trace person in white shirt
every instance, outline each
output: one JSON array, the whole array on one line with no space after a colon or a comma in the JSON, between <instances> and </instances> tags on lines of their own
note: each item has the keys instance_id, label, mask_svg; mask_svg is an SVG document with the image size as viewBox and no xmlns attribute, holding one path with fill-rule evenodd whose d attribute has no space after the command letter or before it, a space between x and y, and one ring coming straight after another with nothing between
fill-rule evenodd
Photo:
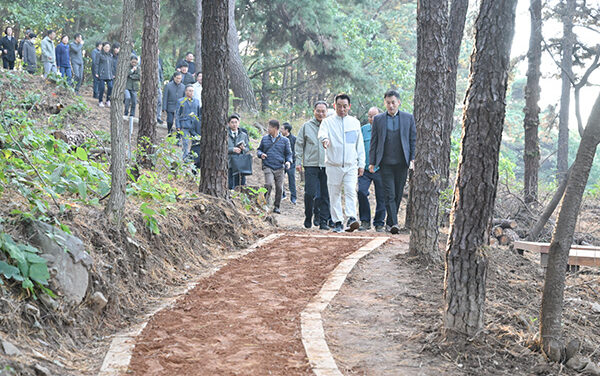
<instances>
[{"instance_id":1,"label":"person in white shirt","mask_svg":"<svg viewBox=\"0 0 600 376\"><path fill-rule=\"evenodd\" d=\"M202 72L197 72L196 77L196 82L192 85L194 89L193 98L198 99L199 103L200 103L200 107L202 107L202 101L201 97L202 91Z\"/></svg>"},{"instance_id":2,"label":"person in white shirt","mask_svg":"<svg viewBox=\"0 0 600 376\"><path fill-rule=\"evenodd\" d=\"M330 199L330 211L335 225L333 231L340 233L343 229L342 188L344 189L345 207L345 213L348 218L348 226L346 231L351 232L356 230L361 226L357 219L357 194L356 189L358 178L364 171L365 152L360 123L355 117L348 115L351 106L348 94L337 94L334 103L336 114L323 120L319 128L318 137L326 150L325 161L328 188Z\"/></svg>"}]
</instances>

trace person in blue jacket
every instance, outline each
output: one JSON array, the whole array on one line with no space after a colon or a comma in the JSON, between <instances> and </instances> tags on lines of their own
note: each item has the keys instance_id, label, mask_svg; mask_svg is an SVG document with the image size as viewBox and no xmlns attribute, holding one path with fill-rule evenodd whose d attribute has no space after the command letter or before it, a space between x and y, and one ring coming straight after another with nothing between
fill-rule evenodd
<instances>
[{"instance_id":1,"label":"person in blue jacket","mask_svg":"<svg viewBox=\"0 0 600 376\"><path fill-rule=\"evenodd\" d=\"M176 113L176 129L183 132L182 145L183 154L182 157L185 161L189 154L191 137L200 136L200 130L199 125L201 121L201 108L198 99L193 97L194 89L192 85L187 85L185 88L185 97L178 99L178 107Z\"/></svg>"},{"instance_id":2,"label":"person in blue jacket","mask_svg":"<svg viewBox=\"0 0 600 376\"><path fill-rule=\"evenodd\" d=\"M280 125L279 121L270 119L268 129L268 134L263 137L257 151L257 155L262 161L262 167L265 179L265 188L267 189L266 198L268 203L271 191L275 188L275 196L273 212L279 214L284 182L285 169L290 169L292 161L292 154L289 139L281 135L279 131Z\"/></svg>"},{"instance_id":3,"label":"person in blue jacket","mask_svg":"<svg viewBox=\"0 0 600 376\"><path fill-rule=\"evenodd\" d=\"M72 75L71 66L70 54L69 49L69 38L66 34L61 37L61 42L57 45L55 49L56 59L57 66L62 77L67 77L68 83L71 84Z\"/></svg>"}]
</instances>

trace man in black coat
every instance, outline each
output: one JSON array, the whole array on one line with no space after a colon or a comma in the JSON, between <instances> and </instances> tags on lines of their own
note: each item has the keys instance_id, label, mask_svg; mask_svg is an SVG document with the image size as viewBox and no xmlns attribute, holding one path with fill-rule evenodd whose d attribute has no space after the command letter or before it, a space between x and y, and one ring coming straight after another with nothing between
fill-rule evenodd
<instances>
[{"instance_id":1,"label":"man in black coat","mask_svg":"<svg viewBox=\"0 0 600 376\"><path fill-rule=\"evenodd\" d=\"M13 70L16 58L17 40L13 35L13 31L11 27L5 27L5 35L0 41L0 51L2 56L3 64L3 68Z\"/></svg>"},{"instance_id":2,"label":"man in black coat","mask_svg":"<svg viewBox=\"0 0 600 376\"><path fill-rule=\"evenodd\" d=\"M400 104L400 94L395 90L389 90L384 95L384 101L387 111L374 117L373 122L369 158L369 172L374 173L376 167L379 167L384 189L387 216L386 223L391 233L396 235L399 231L398 222L398 212L408 171L412 166L415 153L416 133L414 115L397 110Z\"/></svg>"},{"instance_id":3,"label":"man in black coat","mask_svg":"<svg viewBox=\"0 0 600 376\"><path fill-rule=\"evenodd\" d=\"M295 149L296 137L291 133L292 129L292 125L288 122L284 122L281 134L289 139L291 147L292 155L292 163L290 168L284 171L288 176L288 184L290 192L291 197L290 198L291 203L295 205L297 201L296 181L295 172L295 160L296 162ZM285 197L285 190L283 193L283 197Z\"/></svg>"}]
</instances>

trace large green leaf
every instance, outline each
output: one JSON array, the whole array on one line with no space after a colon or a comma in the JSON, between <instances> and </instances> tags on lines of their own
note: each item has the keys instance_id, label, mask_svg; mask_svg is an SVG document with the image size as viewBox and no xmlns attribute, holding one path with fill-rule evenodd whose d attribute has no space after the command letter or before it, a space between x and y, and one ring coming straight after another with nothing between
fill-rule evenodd
<instances>
[{"instance_id":1,"label":"large green leaf","mask_svg":"<svg viewBox=\"0 0 600 376\"><path fill-rule=\"evenodd\" d=\"M88 155L85 149L81 148L82 147L77 147L76 151L76 155L80 160L87 161L88 159Z\"/></svg>"},{"instance_id":2,"label":"large green leaf","mask_svg":"<svg viewBox=\"0 0 600 376\"><path fill-rule=\"evenodd\" d=\"M35 254L34 253L26 252L25 255L26 258L29 263L32 264L37 263L42 264L46 264L47 262L47 260L46 259Z\"/></svg>"},{"instance_id":3,"label":"large green leaf","mask_svg":"<svg viewBox=\"0 0 600 376\"><path fill-rule=\"evenodd\" d=\"M17 267L7 264L6 262L0 261L0 274L4 275L7 279L11 279L11 278L17 281L22 281L23 279L19 270Z\"/></svg>"},{"instance_id":4,"label":"large green leaf","mask_svg":"<svg viewBox=\"0 0 600 376\"><path fill-rule=\"evenodd\" d=\"M50 277L48 269L46 264L39 263L35 263L30 266L29 273L29 278L44 285L46 285L48 280Z\"/></svg>"}]
</instances>

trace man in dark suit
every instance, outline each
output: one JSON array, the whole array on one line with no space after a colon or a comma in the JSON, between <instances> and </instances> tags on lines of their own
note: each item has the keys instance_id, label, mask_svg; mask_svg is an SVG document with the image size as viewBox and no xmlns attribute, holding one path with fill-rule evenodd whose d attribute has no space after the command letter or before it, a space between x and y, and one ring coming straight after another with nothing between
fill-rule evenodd
<instances>
[{"instance_id":1,"label":"man in dark suit","mask_svg":"<svg viewBox=\"0 0 600 376\"><path fill-rule=\"evenodd\" d=\"M231 114L228 119L228 127L229 125L228 135L228 188L233 189L239 185L245 185L245 181L242 179L243 175L233 169L231 161L234 155L245 154L250 152L248 135L239 128L240 118L238 114Z\"/></svg>"},{"instance_id":2,"label":"man in dark suit","mask_svg":"<svg viewBox=\"0 0 600 376\"><path fill-rule=\"evenodd\" d=\"M292 125L287 122L283 123L283 128L281 132L283 136L287 137L290 142L293 160L290 168L284 172L288 174L288 184L291 196L290 199L292 204L296 205L297 199L296 183L295 174L295 163L296 159L295 154L295 149L296 137L291 133L292 129ZM282 195L285 199L285 190Z\"/></svg>"},{"instance_id":3,"label":"man in dark suit","mask_svg":"<svg viewBox=\"0 0 600 376\"><path fill-rule=\"evenodd\" d=\"M407 176L408 169L412 167L415 152L416 134L414 115L397 110L400 104L400 94L395 90L388 90L384 95L384 101L387 111L376 116L373 120L369 159L369 170L372 174L379 166L384 190L387 216L386 223L391 233L396 235L399 231L398 218L398 212Z\"/></svg>"},{"instance_id":4,"label":"man in dark suit","mask_svg":"<svg viewBox=\"0 0 600 376\"><path fill-rule=\"evenodd\" d=\"M3 64L3 68L12 70L14 67L16 56L17 40L13 35L13 31L11 27L5 27L5 35L0 41L0 51L2 56Z\"/></svg>"}]
</instances>

